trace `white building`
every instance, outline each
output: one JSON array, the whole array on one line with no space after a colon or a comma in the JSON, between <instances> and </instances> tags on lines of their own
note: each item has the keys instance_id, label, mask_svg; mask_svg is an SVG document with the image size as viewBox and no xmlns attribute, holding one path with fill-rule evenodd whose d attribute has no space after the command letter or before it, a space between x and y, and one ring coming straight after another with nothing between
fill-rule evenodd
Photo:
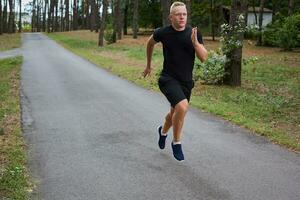
<instances>
[{"instance_id":1,"label":"white building","mask_svg":"<svg viewBox=\"0 0 300 200\"><path fill-rule=\"evenodd\" d=\"M247 25L252 25L256 24L255 16L256 14L257 20L257 26L259 22L259 15L260 7L255 7L253 10L253 7L249 6L248 8ZM272 10L265 8L263 10L263 21L262 26L264 27L268 24L272 22ZM230 9L232 9L228 6L224 6L223 9L223 13L225 21L229 22L230 14Z\"/></svg>"}]
</instances>

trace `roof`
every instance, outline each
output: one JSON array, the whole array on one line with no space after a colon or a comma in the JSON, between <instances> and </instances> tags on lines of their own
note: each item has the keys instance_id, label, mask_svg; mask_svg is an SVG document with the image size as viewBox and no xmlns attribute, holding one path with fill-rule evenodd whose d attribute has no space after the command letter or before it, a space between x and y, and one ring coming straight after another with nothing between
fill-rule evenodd
<instances>
[{"instance_id":1,"label":"roof","mask_svg":"<svg viewBox=\"0 0 300 200\"><path fill-rule=\"evenodd\" d=\"M248 13L256 11L254 12L258 13L260 11L260 7L255 7L254 10L252 6L248 6ZM269 8L265 8L263 9L264 13L272 13L272 10L268 9ZM224 9L231 10L231 7L229 6L223 6Z\"/></svg>"}]
</instances>

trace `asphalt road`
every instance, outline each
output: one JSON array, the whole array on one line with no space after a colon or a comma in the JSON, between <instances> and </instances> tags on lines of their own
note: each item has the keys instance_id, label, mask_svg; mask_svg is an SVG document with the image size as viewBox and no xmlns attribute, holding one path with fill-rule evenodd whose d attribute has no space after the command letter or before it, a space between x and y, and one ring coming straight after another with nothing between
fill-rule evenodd
<instances>
[{"instance_id":1,"label":"asphalt road","mask_svg":"<svg viewBox=\"0 0 300 200\"><path fill-rule=\"evenodd\" d=\"M166 150L158 149L156 127L162 123L162 119L169 108L167 101L161 94L146 90L116 76L69 52L42 34L23 34L24 62L22 68L22 117L23 129L28 146L30 171L36 183L32 199L62 200L138 200L142 199L157 200L188 200L193 199L202 200L228 200L300 200L300 159L299 155L267 142L264 138L256 136L245 130L213 116L191 109L187 115L183 139L183 147L186 159L184 162L177 162L172 156L170 143L172 137L168 138Z\"/></svg>"},{"instance_id":2,"label":"asphalt road","mask_svg":"<svg viewBox=\"0 0 300 200\"><path fill-rule=\"evenodd\" d=\"M15 49L4 51L0 51L0 59L4 59L12 57L20 56L22 55L22 51L21 48L17 48Z\"/></svg>"}]
</instances>

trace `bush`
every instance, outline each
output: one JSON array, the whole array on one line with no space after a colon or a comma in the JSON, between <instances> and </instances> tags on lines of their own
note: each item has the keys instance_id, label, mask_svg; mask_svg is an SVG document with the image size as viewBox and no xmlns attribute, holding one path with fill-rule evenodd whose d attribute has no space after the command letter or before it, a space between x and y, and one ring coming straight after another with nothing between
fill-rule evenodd
<instances>
[{"instance_id":1,"label":"bush","mask_svg":"<svg viewBox=\"0 0 300 200\"><path fill-rule=\"evenodd\" d=\"M268 46L277 46L279 45L279 41L278 34L279 33L283 23L283 21L279 20L278 20L273 23L268 24L263 32L263 45Z\"/></svg>"},{"instance_id":2,"label":"bush","mask_svg":"<svg viewBox=\"0 0 300 200\"><path fill-rule=\"evenodd\" d=\"M258 26L255 24L251 25L249 25L246 27L245 36L244 34L245 39L255 39L257 38L259 34L258 30Z\"/></svg>"},{"instance_id":3,"label":"bush","mask_svg":"<svg viewBox=\"0 0 300 200\"><path fill-rule=\"evenodd\" d=\"M116 40L116 35L113 30L114 29L108 29L105 31L104 38L107 42L107 44L111 44L115 42Z\"/></svg>"},{"instance_id":4,"label":"bush","mask_svg":"<svg viewBox=\"0 0 300 200\"><path fill-rule=\"evenodd\" d=\"M225 67L226 57L225 55L221 55L213 51L210 51L207 59L204 63L196 64L195 70L194 71L194 75L195 81L201 80L205 82L203 83L210 84L216 84L221 83L225 74Z\"/></svg>"},{"instance_id":5,"label":"bush","mask_svg":"<svg viewBox=\"0 0 300 200\"><path fill-rule=\"evenodd\" d=\"M282 28L279 32L279 46L286 50L290 50L297 47L300 47L300 14L296 14L298 15L293 15L289 17L286 18L284 24Z\"/></svg>"},{"instance_id":6,"label":"bush","mask_svg":"<svg viewBox=\"0 0 300 200\"><path fill-rule=\"evenodd\" d=\"M290 50L294 48L300 47L300 14L298 14L282 19L277 20L273 23L266 26L266 28L263 33L263 45L270 46L278 46L286 50Z\"/></svg>"}]
</instances>

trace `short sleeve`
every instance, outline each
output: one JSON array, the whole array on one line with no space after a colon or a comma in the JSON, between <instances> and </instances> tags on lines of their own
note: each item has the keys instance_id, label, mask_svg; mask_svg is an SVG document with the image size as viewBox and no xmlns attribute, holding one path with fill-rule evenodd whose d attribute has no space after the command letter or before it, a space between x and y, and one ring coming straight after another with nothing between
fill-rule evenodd
<instances>
[{"instance_id":1,"label":"short sleeve","mask_svg":"<svg viewBox=\"0 0 300 200\"><path fill-rule=\"evenodd\" d=\"M153 34L153 38L156 42L160 42L161 40L161 28L157 28L157 30L156 28Z\"/></svg>"},{"instance_id":2,"label":"short sleeve","mask_svg":"<svg viewBox=\"0 0 300 200\"><path fill-rule=\"evenodd\" d=\"M198 41L200 44L204 44L203 41L202 35L201 35L200 31L197 31L197 37Z\"/></svg>"}]
</instances>

